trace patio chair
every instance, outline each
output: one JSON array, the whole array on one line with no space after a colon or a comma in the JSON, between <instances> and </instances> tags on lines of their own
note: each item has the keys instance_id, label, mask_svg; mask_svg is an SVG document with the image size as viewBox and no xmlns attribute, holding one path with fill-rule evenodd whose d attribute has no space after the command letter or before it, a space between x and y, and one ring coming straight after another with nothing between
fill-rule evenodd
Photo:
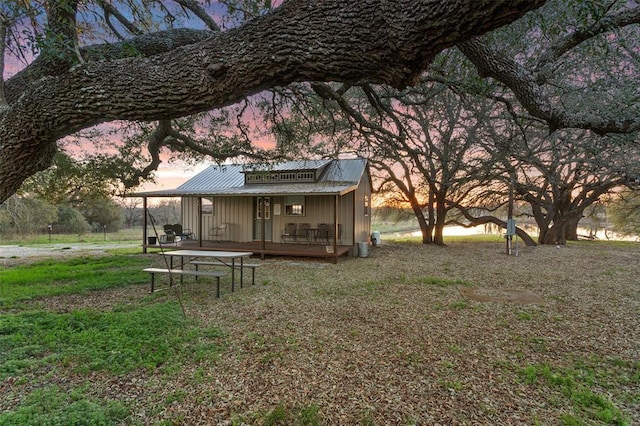
<instances>
[{"instance_id":1,"label":"patio chair","mask_svg":"<svg viewBox=\"0 0 640 426\"><path fill-rule=\"evenodd\" d=\"M288 223L285 225L285 229L281 237L283 242L295 242L296 240L297 225L294 223Z\"/></svg>"},{"instance_id":2,"label":"patio chair","mask_svg":"<svg viewBox=\"0 0 640 426\"><path fill-rule=\"evenodd\" d=\"M327 244L329 244L330 237L330 233L332 236L333 232L333 231L328 223L320 223L317 225L317 229L315 237L316 242L321 242Z\"/></svg>"},{"instance_id":3,"label":"patio chair","mask_svg":"<svg viewBox=\"0 0 640 426\"><path fill-rule=\"evenodd\" d=\"M227 223L224 223L216 227L213 227L209 229L209 240L212 241L222 241L222 240L226 233L228 225Z\"/></svg>"},{"instance_id":4,"label":"patio chair","mask_svg":"<svg viewBox=\"0 0 640 426\"><path fill-rule=\"evenodd\" d=\"M190 229L186 228L183 228L181 224L174 224L172 227L174 233L182 239L193 239L193 233Z\"/></svg>"},{"instance_id":5,"label":"patio chair","mask_svg":"<svg viewBox=\"0 0 640 426\"><path fill-rule=\"evenodd\" d=\"M313 234L312 236L311 228L309 223L300 223L298 227L298 230L295 235L296 235L295 240L296 242L300 242L311 243Z\"/></svg>"},{"instance_id":6,"label":"patio chair","mask_svg":"<svg viewBox=\"0 0 640 426\"><path fill-rule=\"evenodd\" d=\"M168 242L172 243L175 242L176 238L176 234L173 228L173 225L169 224L164 224L163 228L165 235L162 236L161 241L162 242Z\"/></svg>"}]
</instances>

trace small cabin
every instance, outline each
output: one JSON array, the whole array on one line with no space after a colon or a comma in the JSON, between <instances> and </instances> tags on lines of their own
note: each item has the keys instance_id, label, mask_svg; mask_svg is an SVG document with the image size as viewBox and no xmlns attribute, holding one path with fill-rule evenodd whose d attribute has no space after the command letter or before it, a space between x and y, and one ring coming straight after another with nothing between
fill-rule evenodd
<instances>
[{"instance_id":1,"label":"small cabin","mask_svg":"<svg viewBox=\"0 0 640 426\"><path fill-rule=\"evenodd\" d=\"M371 233L371 179L366 159L361 158L347 159L287 161L275 163L212 165L175 189L140 193L136 194L144 199L145 211L148 198L163 197L180 197L182 222L180 226L182 237L171 238L171 243L196 249L250 250L258 254L323 257L356 256L359 242L367 242ZM144 248L150 247L147 231L150 224L145 223ZM163 224L154 224L163 233Z\"/></svg>"}]
</instances>

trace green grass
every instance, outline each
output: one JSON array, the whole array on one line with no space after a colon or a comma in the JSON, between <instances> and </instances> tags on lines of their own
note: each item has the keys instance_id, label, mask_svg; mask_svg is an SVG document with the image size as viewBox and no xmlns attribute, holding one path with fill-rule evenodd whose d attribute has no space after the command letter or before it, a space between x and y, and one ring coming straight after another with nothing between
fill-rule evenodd
<instances>
[{"instance_id":1,"label":"green grass","mask_svg":"<svg viewBox=\"0 0 640 426\"><path fill-rule=\"evenodd\" d=\"M220 350L215 343L222 334L216 329L199 329L195 324L184 318L180 309L174 302L140 307L127 307L109 312L90 310L77 310L63 314L41 311L31 311L14 314L5 314L0 319L0 353L4 354L0 362L0 378L18 376L48 365L69 368L80 373L102 370L115 374L123 374L138 368L153 370L164 365L169 361L176 362L187 357L204 359L203 353L209 355Z\"/></svg>"},{"instance_id":2,"label":"green grass","mask_svg":"<svg viewBox=\"0 0 640 426\"><path fill-rule=\"evenodd\" d=\"M174 302L139 307L125 307L112 311L78 310L62 314L40 311L32 311L3 315L0 320L0 379L19 378L17 385L27 383L34 389L21 400L19 405L0 414L0 424L115 424L128 416L128 409L122 402L97 399L89 396L92 392L81 389L62 390L48 384L48 375L85 374L92 371L103 371L116 375L123 375L137 369L152 371L161 368L170 374L186 363L214 362L224 349L224 337L218 328L202 328L195 321L184 318L179 306Z\"/></svg>"},{"instance_id":3,"label":"green grass","mask_svg":"<svg viewBox=\"0 0 640 426\"><path fill-rule=\"evenodd\" d=\"M0 413L0 425L103 425L120 423L128 417L128 409L121 403L117 401L103 401L97 400L88 395L88 389L73 389L69 391L62 390L56 386L51 386L36 390L27 396L16 410Z\"/></svg>"},{"instance_id":4,"label":"green grass","mask_svg":"<svg viewBox=\"0 0 640 426\"><path fill-rule=\"evenodd\" d=\"M141 270L151 262L148 256L115 254L110 256L80 257L62 260L52 260L0 270L0 307L3 311L0 317L0 382L13 383L8 389L7 400L18 397L19 403L0 412L0 425L10 424L83 425L122 423L129 415L129 409L123 402L96 398L96 383L83 387L76 384L65 388L64 376L77 377L92 372L101 372L112 375L125 375L135 370L151 372L161 370L170 377L187 364L215 362L225 346L223 333L217 327L203 327L197 321L184 317L177 302L159 302L155 297L145 297L132 304L121 304L108 310L80 309L63 312L46 311L20 301L57 295L67 295L148 283L149 276ZM51 381L51 376L63 379Z\"/></svg>"},{"instance_id":5,"label":"green grass","mask_svg":"<svg viewBox=\"0 0 640 426\"><path fill-rule=\"evenodd\" d=\"M66 260L51 260L25 265L0 270L0 307L9 305L17 301L41 297L79 293L94 290L99 290L146 283L149 279L148 275L142 271L143 267L148 266L150 261L148 257L141 255L116 255L114 256L86 257L79 257Z\"/></svg>"},{"instance_id":6,"label":"green grass","mask_svg":"<svg viewBox=\"0 0 640 426\"><path fill-rule=\"evenodd\" d=\"M575 413L566 413L562 419L564 425L578 425L585 424L585 421L598 421L604 424L621 425L628 425L629 421L623 415L621 411L607 396L593 390L594 388L605 389L611 380L626 376L622 370L626 368L635 369L632 365L624 363L611 363L608 369L599 364L595 365L583 360L577 360L571 367L558 367L547 364L527 366L521 369L519 373L522 380L529 385L548 387L553 398L560 398L566 401L566 405L573 407Z\"/></svg>"},{"instance_id":7,"label":"green grass","mask_svg":"<svg viewBox=\"0 0 640 426\"><path fill-rule=\"evenodd\" d=\"M462 280L456 279L451 280L451 279L440 278L428 276L429 277L420 277L416 279L416 283L438 287L463 286L469 287L474 285L469 283Z\"/></svg>"}]
</instances>

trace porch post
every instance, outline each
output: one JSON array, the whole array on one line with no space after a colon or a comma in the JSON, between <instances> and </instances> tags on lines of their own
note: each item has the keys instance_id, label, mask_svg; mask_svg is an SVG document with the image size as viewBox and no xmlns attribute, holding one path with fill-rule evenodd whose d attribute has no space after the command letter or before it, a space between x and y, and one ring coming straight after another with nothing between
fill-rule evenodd
<instances>
[{"instance_id":1,"label":"porch post","mask_svg":"<svg viewBox=\"0 0 640 426\"><path fill-rule=\"evenodd\" d=\"M333 236L333 247L334 259L333 263L337 265L338 257L337 244L338 238L338 212L339 194L335 195L333 224L334 222Z\"/></svg>"},{"instance_id":2,"label":"porch post","mask_svg":"<svg viewBox=\"0 0 640 426\"><path fill-rule=\"evenodd\" d=\"M147 253L147 249L146 245L148 240L147 239L148 216L147 207L147 197L143 197L143 243L142 245L143 249L143 253L146 254Z\"/></svg>"},{"instance_id":3,"label":"porch post","mask_svg":"<svg viewBox=\"0 0 640 426\"><path fill-rule=\"evenodd\" d=\"M262 195L262 201L260 204L259 202L261 211L260 213L261 221L261 251L262 249L261 258L263 261L265 257L264 252L266 248L265 236L266 224L266 219L265 215L266 209L265 203L266 205L266 197Z\"/></svg>"},{"instance_id":4,"label":"porch post","mask_svg":"<svg viewBox=\"0 0 640 426\"><path fill-rule=\"evenodd\" d=\"M198 223L198 231L199 246L202 247L203 245L203 234L202 229L203 225L202 210L202 197L198 197L197 207L198 213L197 211Z\"/></svg>"}]
</instances>

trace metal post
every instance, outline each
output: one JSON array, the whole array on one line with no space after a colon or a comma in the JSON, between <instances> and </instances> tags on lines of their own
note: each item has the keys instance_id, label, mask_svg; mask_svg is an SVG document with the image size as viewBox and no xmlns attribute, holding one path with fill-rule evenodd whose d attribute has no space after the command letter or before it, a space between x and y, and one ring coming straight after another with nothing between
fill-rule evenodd
<instances>
[{"instance_id":1,"label":"metal post","mask_svg":"<svg viewBox=\"0 0 640 426\"><path fill-rule=\"evenodd\" d=\"M142 245L143 249L143 253L146 254L147 252L147 248L146 246L148 242L147 237L148 216L147 207L148 209L147 202L147 197L143 197L143 243Z\"/></svg>"}]
</instances>

